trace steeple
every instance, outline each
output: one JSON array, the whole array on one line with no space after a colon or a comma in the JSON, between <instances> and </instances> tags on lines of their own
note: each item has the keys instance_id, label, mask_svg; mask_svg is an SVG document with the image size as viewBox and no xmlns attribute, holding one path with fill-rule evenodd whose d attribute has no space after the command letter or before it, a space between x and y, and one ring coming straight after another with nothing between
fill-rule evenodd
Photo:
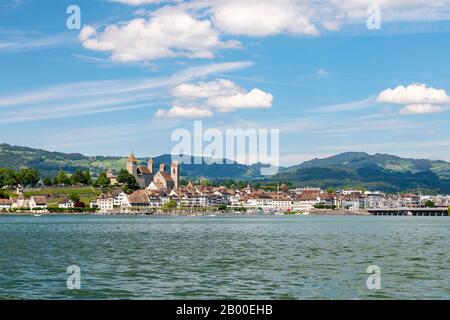
<instances>
[{"instance_id":1,"label":"steeple","mask_svg":"<svg viewBox=\"0 0 450 320\"><path fill-rule=\"evenodd\" d=\"M128 162L137 163L137 160L133 152L132 152L129 157L128 160Z\"/></svg>"},{"instance_id":2,"label":"steeple","mask_svg":"<svg viewBox=\"0 0 450 320\"><path fill-rule=\"evenodd\" d=\"M136 177L137 175L137 160L133 152L132 152L129 157L127 163L127 171L132 175Z\"/></svg>"},{"instance_id":3,"label":"steeple","mask_svg":"<svg viewBox=\"0 0 450 320\"><path fill-rule=\"evenodd\" d=\"M177 161L172 161L171 166L171 178L173 179L174 183L175 190L179 188L179 162Z\"/></svg>"},{"instance_id":4,"label":"steeple","mask_svg":"<svg viewBox=\"0 0 450 320\"><path fill-rule=\"evenodd\" d=\"M148 162L148 168L151 174L154 174L154 163L153 159L150 159Z\"/></svg>"}]
</instances>

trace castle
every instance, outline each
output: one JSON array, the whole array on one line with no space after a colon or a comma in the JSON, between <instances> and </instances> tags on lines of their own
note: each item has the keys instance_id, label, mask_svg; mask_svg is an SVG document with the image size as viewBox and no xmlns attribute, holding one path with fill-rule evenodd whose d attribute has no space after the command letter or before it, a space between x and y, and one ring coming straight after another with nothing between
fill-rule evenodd
<instances>
[{"instance_id":1,"label":"castle","mask_svg":"<svg viewBox=\"0 0 450 320\"><path fill-rule=\"evenodd\" d=\"M128 158L127 165L127 171L134 176L139 184L142 188L146 188L150 190L165 191L169 191L179 188L179 165L178 161L172 161L170 167L170 173L166 172L166 164L160 164L159 169L156 173L154 170L154 161L150 159L147 166L138 166L138 162L133 152Z\"/></svg>"}]
</instances>

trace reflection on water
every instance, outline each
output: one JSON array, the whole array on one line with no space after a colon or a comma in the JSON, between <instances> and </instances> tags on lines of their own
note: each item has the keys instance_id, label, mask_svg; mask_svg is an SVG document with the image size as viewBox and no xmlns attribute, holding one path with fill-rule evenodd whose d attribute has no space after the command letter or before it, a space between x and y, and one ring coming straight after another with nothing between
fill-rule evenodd
<instances>
[{"instance_id":1,"label":"reflection on water","mask_svg":"<svg viewBox=\"0 0 450 320\"><path fill-rule=\"evenodd\" d=\"M1 216L0 224L0 299L34 298L57 299L257 299L449 299L450 262L449 243L450 219L445 217L185 217L12 217ZM81 291L66 289L67 269L71 264L81 267ZM381 268L382 290L368 290L366 268L374 264Z\"/></svg>"}]
</instances>

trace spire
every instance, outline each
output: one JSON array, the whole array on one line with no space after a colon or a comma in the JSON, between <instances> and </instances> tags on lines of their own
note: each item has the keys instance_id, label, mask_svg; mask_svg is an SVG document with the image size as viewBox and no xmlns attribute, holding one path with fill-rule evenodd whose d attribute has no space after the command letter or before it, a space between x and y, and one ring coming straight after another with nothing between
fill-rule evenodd
<instances>
[{"instance_id":1,"label":"spire","mask_svg":"<svg viewBox=\"0 0 450 320\"><path fill-rule=\"evenodd\" d=\"M129 157L128 160L128 162L137 163L137 160L133 152L132 152Z\"/></svg>"}]
</instances>

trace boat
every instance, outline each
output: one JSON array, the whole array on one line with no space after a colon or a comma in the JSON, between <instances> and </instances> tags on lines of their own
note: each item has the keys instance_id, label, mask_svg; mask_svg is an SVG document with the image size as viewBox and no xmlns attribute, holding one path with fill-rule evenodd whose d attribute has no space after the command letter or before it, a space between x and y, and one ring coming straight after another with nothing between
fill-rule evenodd
<instances>
[{"instance_id":1,"label":"boat","mask_svg":"<svg viewBox=\"0 0 450 320\"><path fill-rule=\"evenodd\" d=\"M303 212L302 214L305 215L309 215L311 213L307 212Z\"/></svg>"},{"instance_id":2,"label":"boat","mask_svg":"<svg viewBox=\"0 0 450 320\"><path fill-rule=\"evenodd\" d=\"M41 217L41 215L39 214L33 214L34 217Z\"/></svg>"}]
</instances>

